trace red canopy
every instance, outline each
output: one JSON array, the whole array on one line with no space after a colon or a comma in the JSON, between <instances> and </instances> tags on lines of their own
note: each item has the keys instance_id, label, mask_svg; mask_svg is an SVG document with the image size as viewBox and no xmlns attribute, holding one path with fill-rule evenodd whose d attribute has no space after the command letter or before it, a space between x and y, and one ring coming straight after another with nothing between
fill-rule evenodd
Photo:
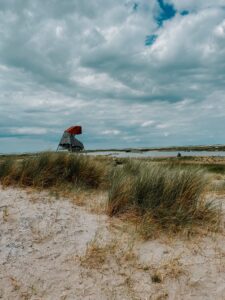
<instances>
[{"instance_id":1,"label":"red canopy","mask_svg":"<svg viewBox=\"0 0 225 300\"><path fill-rule=\"evenodd\" d=\"M82 127L80 126L73 126L69 128L64 131L67 132L71 134L77 135L82 134Z\"/></svg>"}]
</instances>

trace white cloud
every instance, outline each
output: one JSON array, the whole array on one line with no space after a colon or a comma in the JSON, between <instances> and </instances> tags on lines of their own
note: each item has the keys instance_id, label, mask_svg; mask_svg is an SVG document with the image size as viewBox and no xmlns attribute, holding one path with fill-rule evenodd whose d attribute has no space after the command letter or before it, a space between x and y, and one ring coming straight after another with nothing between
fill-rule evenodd
<instances>
[{"instance_id":1,"label":"white cloud","mask_svg":"<svg viewBox=\"0 0 225 300\"><path fill-rule=\"evenodd\" d=\"M105 135L119 135L120 133L120 131L115 129L109 129L111 130L106 130L102 131L102 134Z\"/></svg>"},{"instance_id":2,"label":"white cloud","mask_svg":"<svg viewBox=\"0 0 225 300\"><path fill-rule=\"evenodd\" d=\"M147 127L151 126L155 124L155 121L151 120L147 121L146 121L141 124L142 127Z\"/></svg>"},{"instance_id":3,"label":"white cloud","mask_svg":"<svg viewBox=\"0 0 225 300\"><path fill-rule=\"evenodd\" d=\"M24 135L43 135L47 133L47 132L46 128L34 127L24 127L20 128L10 128L10 132L13 134Z\"/></svg>"},{"instance_id":4,"label":"white cloud","mask_svg":"<svg viewBox=\"0 0 225 300\"><path fill-rule=\"evenodd\" d=\"M223 21L216 27L214 31L215 35L219 37L220 38L224 38L225 36L225 20Z\"/></svg>"},{"instance_id":5,"label":"white cloud","mask_svg":"<svg viewBox=\"0 0 225 300\"><path fill-rule=\"evenodd\" d=\"M212 8L225 5L225 0L196 0L167 0L167 2L173 4L177 9L182 11L183 10L197 11L201 9Z\"/></svg>"},{"instance_id":6,"label":"white cloud","mask_svg":"<svg viewBox=\"0 0 225 300\"><path fill-rule=\"evenodd\" d=\"M156 128L161 129L169 128L170 126L170 124L165 124L161 123L163 124L158 124L157 123Z\"/></svg>"},{"instance_id":7,"label":"white cloud","mask_svg":"<svg viewBox=\"0 0 225 300\"><path fill-rule=\"evenodd\" d=\"M55 147L62 131L70 125L78 123L84 126L83 140L87 147L136 146L146 146L194 143L223 142L223 132L225 104L224 100L225 88L225 18L224 1L205 0L193 1L170 0L179 11L189 10L189 14L183 17L178 13L174 18L167 21L159 29L154 18L159 11L156 0L140 0L137 11L133 10L134 0L88 1L48 1L44 4L38 0L26 1L2 0L0 4L0 31L1 35L0 46L0 138L14 139L18 144L17 134L23 144L22 135L29 137L33 135L43 140L41 144ZM152 46L146 47L144 43L146 35L155 34L159 36Z\"/></svg>"}]
</instances>

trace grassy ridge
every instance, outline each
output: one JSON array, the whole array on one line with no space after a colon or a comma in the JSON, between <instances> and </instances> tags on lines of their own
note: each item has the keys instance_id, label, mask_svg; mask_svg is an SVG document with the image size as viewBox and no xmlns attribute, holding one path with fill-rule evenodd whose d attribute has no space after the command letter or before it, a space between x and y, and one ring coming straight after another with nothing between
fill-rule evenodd
<instances>
[{"instance_id":1,"label":"grassy ridge","mask_svg":"<svg viewBox=\"0 0 225 300\"><path fill-rule=\"evenodd\" d=\"M42 153L33 157L29 157L19 160L8 158L3 159L0 163L0 178L2 183L6 185L15 184L25 186L41 187L46 188L56 186L63 184L83 185L84 187L96 188L103 184L105 172L105 165L89 157L81 155L72 155L65 153Z\"/></svg>"},{"instance_id":2,"label":"grassy ridge","mask_svg":"<svg viewBox=\"0 0 225 300\"><path fill-rule=\"evenodd\" d=\"M166 228L171 225L174 228L181 228L187 226L191 226L195 224L218 224L218 210L214 207L212 203L204 201L205 192L208 185L208 181L203 171L196 168L182 168L177 165L148 164L129 160L126 164L112 172L111 177L111 185L109 190L108 205L108 212L110 216L123 214L129 211L135 211L145 220L143 224L146 228L149 224L148 233L152 223L157 224L162 228Z\"/></svg>"}]
</instances>

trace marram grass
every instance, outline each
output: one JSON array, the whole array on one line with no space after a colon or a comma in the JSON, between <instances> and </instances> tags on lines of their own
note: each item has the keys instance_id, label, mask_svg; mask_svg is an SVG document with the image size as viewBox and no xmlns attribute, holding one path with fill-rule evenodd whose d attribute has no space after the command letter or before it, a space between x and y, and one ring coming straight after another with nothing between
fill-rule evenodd
<instances>
[{"instance_id":1,"label":"marram grass","mask_svg":"<svg viewBox=\"0 0 225 300\"><path fill-rule=\"evenodd\" d=\"M12 184L16 185L48 188L49 187L56 187L63 184L82 185L85 187L96 188L100 187L104 182L106 168L104 164L89 157L77 154L57 153L52 153L42 153L32 157L24 158L23 160L19 160L7 158L3 159L0 163L0 179L3 184L8 185Z\"/></svg>"},{"instance_id":2,"label":"marram grass","mask_svg":"<svg viewBox=\"0 0 225 300\"><path fill-rule=\"evenodd\" d=\"M213 203L205 200L205 193L208 185L208 181L206 175L202 170L195 168L182 168L178 166L170 166L163 164L147 164L129 160L127 164L114 170L111 175L108 202L108 213L110 216L119 215L132 210L138 212L139 217L141 215L142 231L145 231L145 236L156 224L161 228L172 228L177 229L179 228L190 227L196 224L201 225L207 224L212 225L218 225L219 217L219 209L213 205Z\"/></svg>"},{"instance_id":3,"label":"marram grass","mask_svg":"<svg viewBox=\"0 0 225 300\"><path fill-rule=\"evenodd\" d=\"M77 191L81 188L88 189L108 188L108 192L107 211L110 216L121 215L127 216L136 215L139 223L140 231L144 237L149 237L152 233L162 229L173 229L173 230L193 228L194 225L199 225L210 228L218 228L220 217L220 210L211 202L206 200L205 194L209 185L205 171L196 167L180 166L176 164L154 163L142 162L130 159L124 160L122 165L113 166L112 161L79 154L59 153L47 152L17 159L15 158L5 157L0 160L0 182L4 185L13 185L34 187L41 188L55 188L61 190L67 189Z\"/></svg>"}]
</instances>

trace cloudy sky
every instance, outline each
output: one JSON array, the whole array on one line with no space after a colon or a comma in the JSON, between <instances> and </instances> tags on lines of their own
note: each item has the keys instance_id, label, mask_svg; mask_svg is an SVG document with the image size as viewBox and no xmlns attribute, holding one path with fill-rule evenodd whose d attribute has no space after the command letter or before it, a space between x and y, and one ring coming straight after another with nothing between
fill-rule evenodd
<instances>
[{"instance_id":1,"label":"cloudy sky","mask_svg":"<svg viewBox=\"0 0 225 300\"><path fill-rule=\"evenodd\" d=\"M63 0L0 0L0 153L51 149L55 149L64 129L74 124L79 124L83 126L84 133L81 138L86 148L135 147L225 143L225 0Z\"/></svg>"}]
</instances>

